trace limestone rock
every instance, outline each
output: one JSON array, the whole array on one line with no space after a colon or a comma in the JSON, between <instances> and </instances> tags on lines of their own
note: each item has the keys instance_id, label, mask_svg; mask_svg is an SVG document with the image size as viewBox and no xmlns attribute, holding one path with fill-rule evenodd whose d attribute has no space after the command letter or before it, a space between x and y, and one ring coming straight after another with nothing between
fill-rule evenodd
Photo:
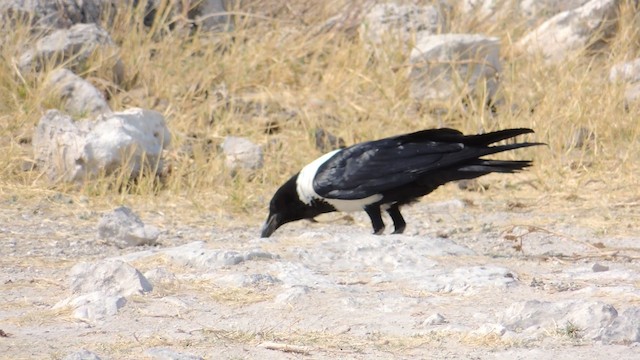
<instances>
[{"instance_id":1,"label":"limestone rock","mask_svg":"<svg viewBox=\"0 0 640 360\"><path fill-rule=\"evenodd\" d=\"M0 2L0 18L6 20L29 20L31 24L37 28L47 29L52 28L67 28L75 24L82 23L98 23L106 1L104 0L4 0Z\"/></svg>"},{"instance_id":2,"label":"limestone rock","mask_svg":"<svg viewBox=\"0 0 640 360\"><path fill-rule=\"evenodd\" d=\"M544 18L544 16L552 16L561 12L573 10L581 6L590 1L591 0L519 0L519 6L524 15L529 18Z\"/></svg>"},{"instance_id":3,"label":"limestone rock","mask_svg":"<svg viewBox=\"0 0 640 360\"><path fill-rule=\"evenodd\" d=\"M120 260L105 260L97 263L80 263L72 268L69 275L70 285L72 296L57 303L52 309L58 309L68 307L72 307L74 317L88 321L96 322L117 314L118 310L126 304L126 297L136 294L142 294L152 290L152 286L141 273L130 265Z\"/></svg>"},{"instance_id":4,"label":"limestone rock","mask_svg":"<svg viewBox=\"0 0 640 360\"><path fill-rule=\"evenodd\" d=\"M623 344L627 345L633 343L640 343L640 307L633 307L624 311L621 315L614 319L610 326L604 329L601 339L605 344Z\"/></svg>"},{"instance_id":5,"label":"limestone rock","mask_svg":"<svg viewBox=\"0 0 640 360\"><path fill-rule=\"evenodd\" d=\"M404 42L411 40L417 33L424 34L435 34L444 31L446 27L444 18L437 7L428 5L424 6L409 4L385 3L381 3L373 6L366 15L362 23L360 31L361 37L371 44L376 45L382 44L386 35Z\"/></svg>"},{"instance_id":6,"label":"limestone rock","mask_svg":"<svg viewBox=\"0 0 640 360\"><path fill-rule=\"evenodd\" d=\"M488 323L482 325L477 329L471 332L472 335L483 337L491 335L495 335L500 336L504 335L508 331L503 325L499 324L492 324Z\"/></svg>"},{"instance_id":7,"label":"limestone rock","mask_svg":"<svg viewBox=\"0 0 640 360\"><path fill-rule=\"evenodd\" d=\"M640 98L640 82L630 85L625 91L625 101L628 107L631 103L637 103Z\"/></svg>"},{"instance_id":8,"label":"limestone rock","mask_svg":"<svg viewBox=\"0 0 640 360\"><path fill-rule=\"evenodd\" d=\"M245 138L230 136L225 138L222 147L224 153L226 157L226 166L233 170L241 169L252 170L256 170L262 168L263 164L263 156L262 147Z\"/></svg>"},{"instance_id":9,"label":"limestone rock","mask_svg":"<svg viewBox=\"0 0 640 360\"><path fill-rule=\"evenodd\" d=\"M32 140L35 158L37 165L45 171L51 180L56 181L69 181L80 180L83 178L85 170L81 156L85 141L85 137L88 131L84 123L74 123L71 117L56 110L49 110L40 120L37 126Z\"/></svg>"},{"instance_id":10,"label":"limestone rock","mask_svg":"<svg viewBox=\"0 0 640 360\"><path fill-rule=\"evenodd\" d=\"M182 266L194 267L195 268L214 269L226 266L236 265L247 261L263 259L265 260L278 259L278 255L258 250L253 250L241 252L231 250L213 249L206 249L203 242L199 241L184 245L167 249L163 249L160 253L167 257L169 261L174 262Z\"/></svg>"},{"instance_id":11,"label":"limestone rock","mask_svg":"<svg viewBox=\"0 0 640 360\"><path fill-rule=\"evenodd\" d=\"M132 246L149 245L154 245L159 235L159 230L152 226L148 226L143 223L138 216L133 213L129 208L123 207L119 207L113 211L104 215L101 219L98 228L98 236L108 243L113 244L121 248Z\"/></svg>"},{"instance_id":12,"label":"limestone rock","mask_svg":"<svg viewBox=\"0 0 640 360\"><path fill-rule=\"evenodd\" d=\"M498 17L521 16L528 20L526 25L532 25L537 23L540 19L544 20L549 17L561 12L572 10L588 2L590 0L462 0L460 10L465 14L469 16L476 16L483 20L495 21Z\"/></svg>"},{"instance_id":13,"label":"limestone rock","mask_svg":"<svg viewBox=\"0 0 640 360\"><path fill-rule=\"evenodd\" d=\"M69 116L55 110L48 111L38 124L33 140L35 158L38 165L44 169L52 180L79 181L102 174L109 174L119 170L128 175L136 177L144 167L159 173L163 170L162 151L170 145L170 135L163 116L159 112L135 108L129 110L100 115L95 121L86 120L73 122Z\"/></svg>"},{"instance_id":14,"label":"limestone rock","mask_svg":"<svg viewBox=\"0 0 640 360\"><path fill-rule=\"evenodd\" d=\"M69 275L70 281L70 288L72 293L81 295L95 292L99 292L109 296L129 296L135 294L142 294L152 290L152 286L144 276L136 269L124 261L112 259L113 260L106 260L95 263L81 263L74 266L71 270Z\"/></svg>"},{"instance_id":15,"label":"limestone rock","mask_svg":"<svg viewBox=\"0 0 640 360\"><path fill-rule=\"evenodd\" d=\"M53 309L58 309L66 307L69 307L73 309L73 316L76 318L92 322L96 322L112 316L116 315L119 309L125 306L126 302L126 298L120 295L107 295L99 291L95 291L90 293L68 298L54 305Z\"/></svg>"},{"instance_id":16,"label":"limestone rock","mask_svg":"<svg viewBox=\"0 0 640 360\"><path fill-rule=\"evenodd\" d=\"M190 12L194 18L195 22L202 30L211 31L233 30L233 23L231 22L231 18L227 13L227 2L223 0L205 0L198 2L195 9Z\"/></svg>"},{"instance_id":17,"label":"limestone rock","mask_svg":"<svg viewBox=\"0 0 640 360\"><path fill-rule=\"evenodd\" d=\"M558 62L564 60L571 52L582 50L586 47L595 48L602 45L602 41L615 31L618 8L620 0L592 0L580 7L572 10L562 12L553 17L525 36L517 44L523 50L532 54L541 53L548 62Z\"/></svg>"},{"instance_id":18,"label":"limestone rock","mask_svg":"<svg viewBox=\"0 0 640 360\"><path fill-rule=\"evenodd\" d=\"M300 286L292 286L287 289L279 294L275 297L274 302L280 304L286 304L288 305L296 302L302 298L309 293L310 293L311 289L307 286L302 285Z\"/></svg>"},{"instance_id":19,"label":"limestone rock","mask_svg":"<svg viewBox=\"0 0 640 360\"><path fill-rule=\"evenodd\" d=\"M618 82L624 82L629 83L640 82L640 58L627 62L624 62L616 64L611 68L609 76L609 80L613 83Z\"/></svg>"},{"instance_id":20,"label":"limestone rock","mask_svg":"<svg viewBox=\"0 0 640 360\"><path fill-rule=\"evenodd\" d=\"M35 45L32 49L26 51L19 59L18 64L21 71L26 72L33 70L40 71L46 63L52 62L53 65L64 63L71 69L84 65L93 52L100 48L110 48L115 51L115 46L107 31L94 24L77 24L68 29L59 29L44 37L37 41Z\"/></svg>"},{"instance_id":21,"label":"limestone rock","mask_svg":"<svg viewBox=\"0 0 640 360\"><path fill-rule=\"evenodd\" d=\"M163 284L170 284L177 283L177 278L175 274L167 269L163 267L159 267L150 270L144 273L144 277L148 279L148 280L152 285Z\"/></svg>"},{"instance_id":22,"label":"limestone rock","mask_svg":"<svg viewBox=\"0 0 640 360\"><path fill-rule=\"evenodd\" d=\"M580 332L580 336L590 339L598 338L603 329L609 326L619 316L614 306L597 301L575 301L551 302L532 300L514 304L506 310L503 316L502 323L508 330L535 333L571 326Z\"/></svg>"},{"instance_id":23,"label":"limestone rock","mask_svg":"<svg viewBox=\"0 0 640 360\"><path fill-rule=\"evenodd\" d=\"M64 357L63 360L100 360L100 357L94 353L85 349L82 349L82 350L72 353Z\"/></svg>"},{"instance_id":24,"label":"limestone rock","mask_svg":"<svg viewBox=\"0 0 640 360\"><path fill-rule=\"evenodd\" d=\"M640 58L627 62L618 63L611 68L609 76L610 83L626 83L625 93L624 94L625 102L627 107L631 104L637 102L640 97Z\"/></svg>"},{"instance_id":25,"label":"limestone rock","mask_svg":"<svg viewBox=\"0 0 640 360\"><path fill-rule=\"evenodd\" d=\"M411 85L411 96L418 101L429 100L444 100L463 95L479 95L478 90L486 89L485 97L492 99L497 91L499 84L497 76L501 69L499 58L500 44L497 38L474 34L444 34L440 35L422 36L411 53L410 59L411 67L409 74Z\"/></svg>"},{"instance_id":26,"label":"limestone rock","mask_svg":"<svg viewBox=\"0 0 640 360\"><path fill-rule=\"evenodd\" d=\"M94 176L103 168L108 174L124 166L134 176L140 173L144 166L149 166L157 172L162 168L162 150L168 147L170 143L170 135L163 115L155 111L137 108L133 108L128 110L99 116L94 127L87 135L82 157L88 171Z\"/></svg>"},{"instance_id":27,"label":"limestone rock","mask_svg":"<svg viewBox=\"0 0 640 360\"><path fill-rule=\"evenodd\" d=\"M112 112L103 94L89 82L83 79L67 69L58 69L49 74L46 86L52 90L50 91L63 101L65 112L76 115L95 115Z\"/></svg>"},{"instance_id":28,"label":"limestone rock","mask_svg":"<svg viewBox=\"0 0 640 360\"><path fill-rule=\"evenodd\" d=\"M439 313L434 313L422 322L422 326L427 326L440 325L446 323L447 321L444 316Z\"/></svg>"},{"instance_id":29,"label":"limestone rock","mask_svg":"<svg viewBox=\"0 0 640 360\"><path fill-rule=\"evenodd\" d=\"M511 10L518 4L513 0L462 0L460 3L460 8L461 12L470 16L474 15L483 19L492 17L494 15L499 12L503 12L508 9Z\"/></svg>"},{"instance_id":30,"label":"limestone rock","mask_svg":"<svg viewBox=\"0 0 640 360\"><path fill-rule=\"evenodd\" d=\"M604 272L609 270L609 266L598 264L600 263L594 263L592 266L593 273L594 272Z\"/></svg>"}]
</instances>

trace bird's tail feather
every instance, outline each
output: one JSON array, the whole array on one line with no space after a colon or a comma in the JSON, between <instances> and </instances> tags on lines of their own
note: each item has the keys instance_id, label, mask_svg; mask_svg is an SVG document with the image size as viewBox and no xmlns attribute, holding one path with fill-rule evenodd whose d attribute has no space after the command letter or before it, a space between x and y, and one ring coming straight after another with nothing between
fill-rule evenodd
<instances>
[{"instance_id":1,"label":"bird's tail feather","mask_svg":"<svg viewBox=\"0 0 640 360\"><path fill-rule=\"evenodd\" d=\"M513 129L507 129L483 134L475 135L469 135L464 137L463 143L468 145L483 146L487 146L497 142L515 137L519 135L535 132L531 129L527 128L515 128Z\"/></svg>"},{"instance_id":2,"label":"bird's tail feather","mask_svg":"<svg viewBox=\"0 0 640 360\"><path fill-rule=\"evenodd\" d=\"M493 160L489 160L480 159L470 164L465 166L458 169L458 171L464 172L477 173L485 174L494 172L499 173L512 173L520 171L532 165L532 161L525 160L523 161L513 161Z\"/></svg>"},{"instance_id":3,"label":"bird's tail feather","mask_svg":"<svg viewBox=\"0 0 640 360\"><path fill-rule=\"evenodd\" d=\"M488 146L475 153L474 155L477 159L468 161L464 166L458 168L459 171L485 174L491 172L510 173L519 171L531 165L531 161L527 160L517 161L482 159L481 157L515 149L530 147L532 146L545 145L544 143L530 142L525 142L523 143L518 143L492 146Z\"/></svg>"},{"instance_id":4,"label":"bird's tail feather","mask_svg":"<svg viewBox=\"0 0 640 360\"><path fill-rule=\"evenodd\" d=\"M481 152L481 153L477 155L478 157L483 156L494 154L502 152L516 149L529 147L533 146L546 145L545 143L533 142L525 142L521 143L517 143L485 147Z\"/></svg>"}]
</instances>

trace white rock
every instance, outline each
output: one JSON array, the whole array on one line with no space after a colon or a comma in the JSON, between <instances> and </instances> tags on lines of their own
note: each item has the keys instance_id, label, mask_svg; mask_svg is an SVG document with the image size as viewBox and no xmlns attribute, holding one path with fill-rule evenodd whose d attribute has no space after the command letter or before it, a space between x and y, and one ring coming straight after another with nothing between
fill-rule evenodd
<instances>
[{"instance_id":1,"label":"white rock","mask_svg":"<svg viewBox=\"0 0 640 360\"><path fill-rule=\"evenodd\" d=\"M322 243L324 251L320 252L300 253L301 257L308 258L309 262L326 264L338 269L357 269L361 266L366 268L377 267L389 270L394 269L410 271L411 268L429 269L437 267L438 263L428 257L476 255L474 251L464 246L447 239L418 236L396 235L381 236L359 233L345 233L339 232L330 236L320 233L305 232L297 237L302 240L311 239ZM318 234L318 236L309 237L313 234Z\"/></svg>"},{"instance_id":2,"label":"white rock","mask_svg":"<svg viewBox=\"0 0 640 360\"><path fill-rule=\"evenodd\" d=\"M504 335L507 331L506 327L500 324L492 324L488 323L482 325L477 329L471 332L472 335L481 336L496 335L500 336Z\"/></svg>"},{"instance_id":3,"label":"white rock","mask_svg":"<svg viewBox=\"0 0 640 360\"><path fill-rule=\"evenodd\" d=\"M158 267L160 268L155 268L148 271L143 274L146 279L154 286L158 284L169 284L174 283L178 280L174 273L163 267Z\"/></svg>"},{"instance_id":4,"label":"white rock","mask_svg":"<svg viewBox=\"0 0 640 360\"><path fill-rule=\"evenodd\" d=\"M64 357L63 360L100 360L100 357L94 353L89 351L85 349L82 349L82 350L72 353Z\"/></svg>"},{"instance_id":5,"label":"white rock","mask_svg":"<svg viewBox=\"0 0 640 360\"><path fill-rule=\"evenodd\" d=\"M119 207L113 211L103 215L98 226L98 237L109 243L121 248L133 246L148 245L154 245L160 233L158 229L152 226L145 225L136 214L126 207Z\"/></svg>"},{"instance_id":6,"label":"white rock","mask_svg":"<svg viewBox=\"0 0 640 360\"><path fill-rule=\"evenodd\" d=\"M496 20L500 17L517 16L522 16L529 20L528 24L535 23L537 19L548 17L556 14L560 12L574 9L588 2L590 0L462 0L460 10L469 17L474 15L482 20Z\"/></svg>"},{"instance_id":7,"label":"white rock","mask_svg":"<svg viewBox=\"0 0 640 360\"><path fill-rule=\"evenodd\" d=\"M611 305L596 301L574 301L552 302L532 300L513 304L503 313L502 324L508 329L514 331L525 331L533 333L543 333L570 325L578 329L581 337L592 339L598 338L604 329L609 326L618 315L616 309Z\"/></svg>"},{"instance_id":8,"label":"white rock","mask_svg":"<svg viewBox=\"0 0 640 360\"><path fill-rule=\"evenodd\" d=\"M310 288L306 286L292 286L275 297L274 302L280 304L291 304L296 302L302 298L310 292Z\"/></svg>"},{"instance_id":9,"label":"white rock","mask_svg":"<svg viewBox=\"0 0 640 360\"><path fill-rule=\"evenodd\" d=\"M226 6L227 2L223 0L204 0L196 3L194 8L189 11L189 15L193 14L196 24L203 30L209 31L214 30L220 31L221 30L227 31L233 29L233 24L230 17L227 12Z\"/></svg>"},{"instance_id":10,"label":"white rock","mask_svg":"<svg viewBox=\"0 0 640 360\"><path fill-rule=\"evenodd\" d=\"M133 6L145 5L144 12L144 23L147 27L152 25L156 15L161 14L176 24L181 24L176 29L187 27L190 28L195 25L199 30L210 31L226 31L233 30L234 26L232 15L233 8L229 8L234 3L223 0L211 0L183 1L147 0L143 1L135 0L119 0L129 3L133 2ZM111 11L115 13L119 10L126 10L127 6L115 6Z\"/></svg>"},{"instance_id":11,"label":"white rock","mask_svg":"<svg viewBox=\"0 0 640 360\"><path fill-rule=\"evenodd\" d=\"M276 277L282 281L285 286L296 287L322 288L333 287L336 285L332 280L325 276L317 273L308 267L300 263L288 262L278 262L270 265L268 268L271 272L277 273Z\"/></svg>"},{"instance_id":12,"label":"white rock","mask_svg":"<svg viewBox=\"0 0 640 360\"><path fill-rule=\"evenodd\" d=\"M224 153L226 157L226 165L233 170L240 169L254 170L262 168L263 164L263 156L262 147L245 138L230 136L225 138L222 147Z\"/></svg>"},{"instance_id":13,"label":"white rock","mask_svg":"<svg viewBox=\"0 0 640 360\"><path fill-rule=\"evenodd\" d=\"M95 23L99 22L101 14L104 8L105 0L58 0L54 1L48 0L2 0L0 3L0 18L15 20L26 19L30 19L32 24L36 27L41 27L45 29L54 28L66 28L74 24L81 23Z\"/></svg>"},{"instance_id":14,"label":"white rock","mask_svg":"<svg viewBox=\"0 0 640 360\"><path fill-rule=\"evenodd\" d=\"M447 323L447 321L444 316L438 313L434 313L422 322L422 325L425 326L441 325L442 324Z\"/></svg>"},{"instance_id":15,"label":"white rock","mask_svg":"<svg viewBox=\"0 0 640 360\"><path fill-rule=\"evenodd\" d=\"M633 307L624 311L621 315L614 319L610 326L606 327L602 333L601 340L606 344L623 344L640 343L640 307Z\"/></svg>"},{"instance_id":16,"label":"white rock","mask_svg":"<svg viewBox=\"0 0 640 360\"><path fill-rule=\"evenodd\" d=\"M500 286L509 285L515 283L517 278L511 270L502 267L491 265L486 265L480 266L463 267L454 269L452 273L454 276L460 279L466 279L470 285L478 285L484 282Z\"/></svg>"},{"instance_id":17,"label":"white rock","mask_svg":"<svg viewBox=\"0 0 640 360\"><path fill-rule=\"evenodd\" d=\"M412 51L410 57L411 68L409 74L411 85L410 90L412 98L416 100L445 100L466 95L484 96L488 99L493 98L498 89L499 84L497 76L501 69L499 58L500 45L498 38L474 34L444 34L440 35L421 36Z\"/></svg>"},{"instance_id":18,"label":"white rock","mask_svg":"<svg viewBox=\"0 0 640 360\"><path fill-rule=\"evenodd\" d=\"M518 284L513 272L508 269L496 266L487 265L483 266L462 267L451 270L442 268L441 266L432 268L424 268L420 266L413 266L401 267L396 270L391 271L387 270L373 276L372 282L391 282L400 281L408 283L414 290L438 293L471 294L489 289L502 290Z\"/></svg>"},{"instance_id":19,"label":"white rock","mask_svg":"<svg viewBox=\"0 0 640 360\"><path fill-rule=\"evenodd\" d=\"M183 266L213 269L228 266L236 265L246 261L261 259L269 260L272 259L279 259L278 255L273 254L266 252L252 250L241 253L237 251L216 249L207 249L204 242L200 241L181 246L165 249L156 253L161 254L166 257L171 261Z\"/></svg>"},{"instance_id":20,"label":"white rock","mask_svg":"<svg viewBox=\"0 0 640 360\"><path fill-rule=\"evenodd\" d=\"M99 292L108 296L129 296L135 294L142 294L152 290L152 286L144 276L136 269L130 265L120 260L105 260L95 263L81 263L74 266L69 273L72 293L78 295L90 293Z\"/></svg>"},{"instance_id":21,"label":"white rock","mask_svg":"<svg viewBox=\"0 0 640 360\"><path fill-rule=\"evenodd\" d=\"M86 170L90 175L96 175L103 170L108 173L124 168L135 177L147 165L158 172L164 167L161 159L162 151L170 145L170 134L163 116L159 112L137 108L133 108L125 111L99 116L92 129L87 135L81 158L84 162Z\"/></svg>"},{"instance_id":22,"label":"white rock","mask_svg":"<svg viewBox=\"0 0 640 360\"><path fill-rule=\"evenodd\" d=\"M640 82L640 58L627 62L618 63L611 68L609 76L609 80L613 83L618 82L627 82L631 83L636 82Z\"/></svg>"},{"instance_id":23,"label":"white rock","mask_svg":"<svg viewBox=\"0 0 640 360\"><path fill-rule=\"evenodd\" d=\"M473 251L448 239L415 236L397 235L379 236L361 233L339 232L331 236L311 236L318 233L305 232L298 237L307 243L310 238L319 247L294 249L293 252L304 265L287 264L274 264L272 269L285 284L313 286L340 281L358 281L368 279L373 283L408 283L419 290L457 292L461 292L489 286L505 287L515 282L513 277L506 277L510 270L499 268L460 270L458 274L443 268L438 260L451 256L475 255ZM337 272L344 272L354 276L337 279L316 273L311 269L328 267ZM470 284L470 278L476 283ZM276 265L283 268L275 269ZM469 273L477 274L470 277Z\"/></svg>"},{"instance_id":24,"label":"white rock","mask_svg":"<svg viewBox=\"0 0 640 360\"><path fill-rule=\"evenodd\" d=\"M48 111L41 119L36 129L33 139L34 154L38 165L44 169L52 180L74 181L78 182L104 173L109 174L119 170L134 177L145 167L159 172L163 169L162 150L170 145L170 135L163 116L155 111L133 108L126 111L100 115L94 122L88 120L73 122L70 117L55 110Z\"/></svg>"},{"instance_id":25,"label":"white rock","mask_svg":"<svg viewBox=\"0 0 640 360\"><path fill-rule=\"evenodd\" d=\"M492 0L462 0L460 6L460 11L468 16L474 15L481 18L485 19L490 17L502 10L503 12L508 9L510 10L514 8L516 1Z\"/></svg>"},{"instance_id":26,"label":"white rock","mask_svg":"<svg viewBox=\"0 0 640 360\"><path fill-rule=\"evenodd\" d=\"M47 87L63 101L65 112L80 116L87 115L97 115L103 113L112 112L103 94L89 82L83 79L67 69L59 69L50 73L47 79Z\"/></svg>"},{"instance_id":27,"label":"white rock","mask_svg":"<svg viewBox=\"0 0 640 360\"><path fill-rule=\"evenodd\" d=\"M175 351L170 349L164 348L150 348L145 351L144 354L152 359L159 360L201 360L204 358L197 356L193 355Z\"/></svg>"},{"instance_id":28,"label":"white rock","mask_svg":"<svg viewBox=\"0 0 640 360\"><path fill-rule=\"evenodd\" d=\"M126 299L122 296L117 295L113 296L107 295L100 291L96 291L87 294L68 298L54 305L53 309L58 309L66 307L71 307L73 310L73 316L76 318L92 322L96 322L117 314L118 310L126 304Z\"/></svg>"},{"instance_id":29,"label":"white rock","mask_svg":"<svg viewBox=\"0 0 640 360\"><path fill-rule=\"evenodd\" d=\"M125 262L118 260L104 260L96 263L81 263L74 266L69 273L72 296L57 303L53 308L58 309L66 307L72 307L74 317L85 320L95 322L116 314L126 303L126 297L136 294L142 294L152 290L152 286L140 272Z\"/></svg>"},{"instance_id":30,"label":"white rock","mask_svg":"<svg viewBox=\"0 0 640 360\"><path fill-rule=\"evenodd\" d=\"M520 8L524 15L530 18L537 18L552 15L565 11L569 11L580 7L591 0L519 0L520 4Z\"/></svg>"},{"instance_id":31,"label":"white rock","mask_svg":"<svg viewBox=\"0 0 640 360\"><path fill-rule=\"evenodd\" d=\"M261 259L267 260L279 258L279 256L273 254L259 249L255 249L244 252L243 257L244 257L244 261L256 260Z\"/></svg>"},{"instance_id":32,"label":"white rock","mask_svg":"<svg viewBox=\"0 0 640 360\"><path fill-rule=\"evenodd\" d=\"M95 24L77 24L67 29L59 29L35 42L35 46L21 55L18 61L18 65L21 71L26 72L33 70L40 71L45 64L53 60L55 65L64 63L67 67L72 69L83 66L92 53L101 48L105 49L108 48L115 53L116 51L115 45L106 31ZM123 74L122 63L119 59L115 59L114 66L115 73L116 78L123 78Z\"/></svg>"},{"instance_id":33,"label":"white rock","mask_svg":"<svg viewBox=\"0 0 640 360\"><path fill-rule=\"evenodd\" d=\"M592 266L592 271L595 272L604 272L609 270L609 267L604 265L602 265L598 263L594 263Z\"/></svg>"},{"instance_id":34,"label":"white rock","mask_svg":"<svg viewBox=\"0 0 640 360\"><path fill-rule=\"evenodd\" d=\"M625 91L625 101L627 106L628 106L633 103L638 101L640 98L640 82L632 85L628 87Z\"/></svg>"},{"instance_id":35,"label":"white rock","mask_svg":"<svg viewBox=\"0 0 640 360\"><path fill-rule=\"evenodd\" d=\"M621 0L593 0L578 8L560 13L553 17L525 36L518 43L518 47L530 54L541 53L548 62L558 62L563 60L572 52L582 50L588 45L598 45L599 41L608 36L615 30L618 7Z\"/></svg>"},{"instance_id":36,"label":"white rock","mask_svg":"<svg viewBox=\"0 0 640 360\"><path fill-rule=\"evenodd\" d=\"M371 44L376 45L382 44L385 37L404 42L410 41L417 33L426 34L435 34L440 32L444 32L446 27L444 18L437 7L429 5L423 6L408 4L386 3L380 3L374 5L366 15L361 25L360 31L361 37Z\"/></svg>"},{"instance_id":37,"label":"white rock","mask_svg":"<svg viewBox=\"0 0 640 360\"><path fill-rule=\"evenodd\" d=\"M58 181L72 181L76 179L82 179L85 172L85 167L81 159L81 155L85 142L85 137L88 131L83 124L78 124L74 123L71 117L56 110L49 110L45 114L39 121L32 139L35 160L39 167L45 170L51 180Z\"/></svg>"}]
</instances>

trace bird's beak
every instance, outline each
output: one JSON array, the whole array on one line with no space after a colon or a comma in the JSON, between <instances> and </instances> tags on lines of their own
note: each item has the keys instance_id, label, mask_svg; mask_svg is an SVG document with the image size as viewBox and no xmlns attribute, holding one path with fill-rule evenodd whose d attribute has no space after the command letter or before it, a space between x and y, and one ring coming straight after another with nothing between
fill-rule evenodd
<instances>
[{"instance_id":1,"label":"bird's beak","mask_svg":"<svg viewBox=\"0 0 640 360\"><path fill-rule=\"evenodd\" d=\"M261 230L261 237L263 238L267 238L281 225L280 222L278 214L269 214L268 218L264 224Z\"/></svg>"}]
</instances>

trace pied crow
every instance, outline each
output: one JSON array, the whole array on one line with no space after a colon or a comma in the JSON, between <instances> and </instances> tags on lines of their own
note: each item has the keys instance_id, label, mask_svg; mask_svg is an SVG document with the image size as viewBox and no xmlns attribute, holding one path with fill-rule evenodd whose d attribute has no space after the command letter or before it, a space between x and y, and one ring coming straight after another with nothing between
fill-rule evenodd
<instances>
[{"instance_id":1,"label":"pied crow","mask_svg":"<svg viewBox=\"0 0 640 360\"><path fill-rule=\"evenodd\" d=\"M451 181L475 178L490 173L513 173L532 165L530 160L513 161L485 159L481 157L500 152L543 144L527 142L491 145L522 134L533 133L532 129L522 128L511 129L476 135L464 135L455 129L442 128L425 130L358 144L330 152L309 163L276 191L269 205L269 215L262 229L261 236L268 237L283 224L302 219L311 219L320 214L335 211L349 212L356 211L365 211L371 219L374 234L382 234L385 226L382 219L381 210L387 211L394 224L394 233L402 233L407 226L399 208L433 191L439 186Z\"/></svg>"}]
</instances>

